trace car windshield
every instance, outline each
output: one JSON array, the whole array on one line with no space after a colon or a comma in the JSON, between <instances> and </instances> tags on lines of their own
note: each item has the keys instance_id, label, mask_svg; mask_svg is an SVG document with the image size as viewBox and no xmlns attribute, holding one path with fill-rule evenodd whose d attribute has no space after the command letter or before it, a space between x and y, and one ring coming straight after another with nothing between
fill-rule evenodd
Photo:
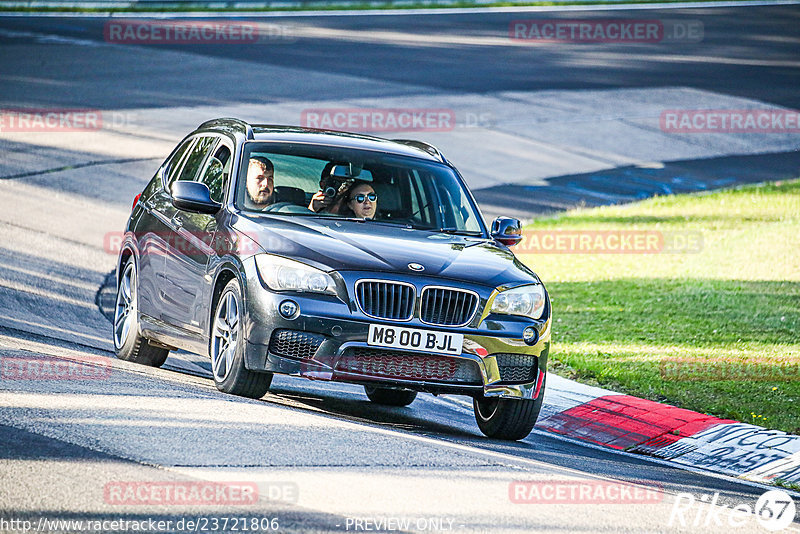
<instances>
[{"instance_id":1,"label":"car windshield","mask_svg":"<svg viewBox=\"0 0 800 534\"><path fill-rule=\"evenodd\" d=\"M483 235L484 229L476 206L453 170L446 165L378 152L306 144L248 142L245 147L235 198L236 207L245 211L266 212L290 216L334 217L400 225L414 228L468 235ZM272 170L272 192L263 175L268 175ZM258 188L254 175L261 175L262 190ZM261 162L252 169L250 163L254 160Z\"/></svg>"}]
</instances>

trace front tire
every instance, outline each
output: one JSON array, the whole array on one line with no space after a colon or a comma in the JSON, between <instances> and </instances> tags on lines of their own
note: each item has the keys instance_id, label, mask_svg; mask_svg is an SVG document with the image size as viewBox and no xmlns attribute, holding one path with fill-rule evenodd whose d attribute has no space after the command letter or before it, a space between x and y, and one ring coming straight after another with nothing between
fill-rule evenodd
<instances>
[{"instance_id":1,"label":"front tire","mask_svg":"<svg viewBox=\"0 0 800 534\"><path fill-rule=\"evenodd\" d=\"M135 261L131 256L124 266L122 276L118 284L113 325L113 341L116 355L119 359L153 367L160 367L168 357L169 351L165 349L152 346L148 343L148 339L142 336L139 331L138 304L138 281Z\"/></svg>"},{"instance_id":2,"label":"front tire","mask_svg":"<svg viewBox=\"0 0 800 534\"><path fill-rule=\"evenodd\" d=\"M382 388L370 386L364 386L365 392L368 398L373 402L384 405L401 407L411 404L415 399L417 395L416 391L401 389Z\"/></svg>"},{"instance_id":3,"label":"front tire","mask_svg":"<svg viewBox=\"0 0 800 534\"><path fill-rule=\"evenodd\" d=\"M234 279L229 282L221 294L214 313L210 343L210 354L214 381L219 390L234 395L257 399L263 397L271 385L273 373L261 373L247 370L244 363L244 353L245 345L242 322L242 297L238 282Z\"/></svg>"},{"instance_id":4,"label":"front tire","mask_svg":"<svg viewBox=\"0 0 800 534\"><path fill-rule=\"evenodd\" d=\"M509 399L478 397L473 399L473 404L476 421L482 433L488 437L506 440L521 440L530 434L538 418L542 405L545 390L543 382L538 398L534 400L522 399Z\"/></svg>"}]
</instances>

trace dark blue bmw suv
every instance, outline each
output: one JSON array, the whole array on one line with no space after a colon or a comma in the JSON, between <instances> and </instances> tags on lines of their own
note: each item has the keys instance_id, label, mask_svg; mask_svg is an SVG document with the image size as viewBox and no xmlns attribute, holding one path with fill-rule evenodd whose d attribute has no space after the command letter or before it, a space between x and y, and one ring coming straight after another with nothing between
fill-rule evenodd
<instances>
[{"instance_id":1,"label":"dark blue bmw suv","mask_svg":"<svg viewBox=\"0 0 800 534\"><path fill-rule=\"evenodd\" d=\"M210 357L215 383L224 392L258 399L267 392L274 373L360 384L373 403L408 406L419 392L462 394L473 398L477 424L486 436L517 440L529 435L541 409L550 339L551 314L549 296L536 274L517 260L509 248L521 239L520 222L500 216L489 230L461 176L437 149L424 143L286 126L251 125L236 119L217 119L203 124L178 144L134 203L119 256L113 336L118 358L159 367L171 350L181 349Z\"/></svg>"}]
</instances>

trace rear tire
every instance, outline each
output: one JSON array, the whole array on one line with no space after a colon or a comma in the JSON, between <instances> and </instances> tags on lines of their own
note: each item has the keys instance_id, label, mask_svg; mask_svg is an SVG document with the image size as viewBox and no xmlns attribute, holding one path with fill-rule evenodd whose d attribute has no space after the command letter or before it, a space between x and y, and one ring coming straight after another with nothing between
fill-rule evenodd
<instances>
[{"instance_id":1,"label":"rear tire","mask_svg":"<svg viewBox=\"0 0 800 534\"><path fill-rule=\"evenodd\" d=\"M250 371L246 368L244 362L245 343L241 318L242 300L238 281L234 279L227 284L221 295L214 311L209 350L212 363L212 372L215 383L219 390L234 395L257 399L262 397L267 393L273 377L272 373Z\"/></svg>"},{"instance_id":2,"label":"rear tire","mask_svg":"<svg viewBox=\"0 0 800 534\"><path fill-rule=\"evenodd\" d=\"M113 325L113 339L116 356L122 360L154 367L160 367L168 357L169 351L162 348L151 346L146 338L141 335L139 331L138 304L138 280L135 261L131 256L124 266L122 276L118 283Z\"/></svg>"},{"instance_id":3,"label":"rear tire","mask_svg":"<svg viewBox=\"0 0 800 534\"><path fill-rule=\"evenodd\" d=\"M417 392L412 390L383 388L370 386L364 386L365 392L369 399L374 403L391 406L406 406L412 403L417 396Z\"/></svg>"},{"instance_id":4,"label":"rear tire","mask_svg":"<svg viewBox=\"0 0 800 534\"><path fill-rule=\"evenodd\" d=\"M488 437L506 440L521 440L530 434L538 418L542 405L545 390L543 382L538 398L534 400L523 399L477 398L472 399L476 421L482 433Z\"/></svg>"}]
</instances>

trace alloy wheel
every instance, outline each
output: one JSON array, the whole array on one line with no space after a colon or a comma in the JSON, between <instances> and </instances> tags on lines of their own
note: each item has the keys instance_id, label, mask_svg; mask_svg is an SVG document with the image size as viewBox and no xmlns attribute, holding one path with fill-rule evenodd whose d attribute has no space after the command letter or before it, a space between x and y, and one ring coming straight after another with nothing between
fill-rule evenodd
<instances>
[{"instance_id":1,"label":"alloy wheel","mask_svg":"<svg viewBox=\"0 0 800 534\"><path fill-rule=\"evenodd\" d=\"M211 349L212 369L215 379L219 382L224 381L230 373L234 363L238 342L239 306L235 293L230 291L224 294L218 307L214 323Z\"/></svg>"},{"instance_id":2,"label":"alloy wheel","mask_svg":"<svg viewBox=\"0 0 800 534\"><path fill-rule=\"evenodd\" d=\"M115 348L118 349L124 345L130 334L131 327L134 323L136 310L135 279L135 269L134 264L132 261L127 264L118 288L114 318L114 338Z\"/></svg>"}]
</instances>

